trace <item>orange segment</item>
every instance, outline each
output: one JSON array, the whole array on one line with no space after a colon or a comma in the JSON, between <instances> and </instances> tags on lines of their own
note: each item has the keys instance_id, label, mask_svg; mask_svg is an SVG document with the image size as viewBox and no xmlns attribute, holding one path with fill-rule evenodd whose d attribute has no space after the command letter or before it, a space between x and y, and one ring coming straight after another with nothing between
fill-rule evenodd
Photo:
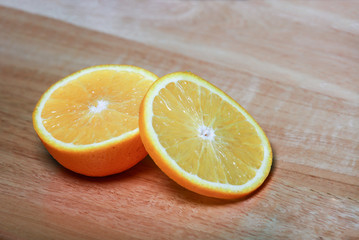
<instances>
[{"instance_id":1,"label":"orange segment","mask_svg":"<svg viewBox=\"0 0 359 240\"><path fill-rule=\"evenodd\" d=\"M138 115L139 107L138 102L144 95L152 81L143 81L139 84L144 77L142 74L125 71L107 70L99 70L81 76L64 86L55 90L49 98L43 108L41 116L43 124L47 131L52 133L55 138L63 142L79 145L101 142L121 135L138 127Z\"/></svg>"},{"instance_id":2,"label":"orange segment","mask_svg":"<svg viewBox=\"0 0 359 240\"><path fill-rule=\"evenodd\" d=\"M145 156L146 152L139 138L138 119L140 102L149 87L157 77L152 73L138 67L123 65L105 65L92 67L82 70L67 77L55 84L44 93L36 107L33 116L34 127L40 138L56 160L69 169L86 175L97 176L108 175L122 171L135 164ZM133 154L122 148L130 142L135 150ZM111 153L104 149L118 149ZM78 163L83 161L86 166L81 167Z\"/></svg>"},{"instance_id":3,"label":"orange segment","mask_svg":"<svg viewBox=\"0 0 359 240\"><path fill-rule=\"evenodd\" d=\"M223 198L233 198L245 195L253 191L260 186L268 174L271 166L271 150L268 140L263 131L250 115L237 103L231 98L220 90L194 74L180 72L167 75L156 81L150 88L145 96L140 109L140 134L147 151L159 167L171 178L186 188L208 196Z\"/></svg>"}]
</instances>

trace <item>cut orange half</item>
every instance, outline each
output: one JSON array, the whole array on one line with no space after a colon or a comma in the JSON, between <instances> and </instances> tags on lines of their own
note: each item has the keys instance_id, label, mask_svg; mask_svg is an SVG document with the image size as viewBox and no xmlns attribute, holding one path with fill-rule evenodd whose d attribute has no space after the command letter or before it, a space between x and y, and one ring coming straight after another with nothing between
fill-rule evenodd
<instances>
[{"instance_id":1,"label":"cut orange half","mask_svg":"<svg viewBox=\"0 0 359 240\"><path fill-rule=\"evenodd\" d=\"M221 198L237 198L251 193L263 183L270 171L272 160L272 153L269 141L261 128L245 109L218 88L199 77L193 74L185 72L180 72L167 75L159 79L150 87L143 100L140 109L140 134L145 147L150 156L163 172L179 184L188 189L207 196Z\"/></svg>"},{"instance_id":2,"label":"cut orange half","mask_svg":"<svg viewBox=\"0 0 359 240\"><path fill-rule=\"evenodd\" d=\"M138 67L125 65L102 65L87 68L68 76L51 86L42 96L37 104L33 113L33 125L38 135L51 155L63 166L78 173L90 176L104 176L121 172L133 166L147 155L140 138L138 125L139 107L142 99L151 84L157 79L156 75L144 69Z\"/></svg>"}]
</instances>

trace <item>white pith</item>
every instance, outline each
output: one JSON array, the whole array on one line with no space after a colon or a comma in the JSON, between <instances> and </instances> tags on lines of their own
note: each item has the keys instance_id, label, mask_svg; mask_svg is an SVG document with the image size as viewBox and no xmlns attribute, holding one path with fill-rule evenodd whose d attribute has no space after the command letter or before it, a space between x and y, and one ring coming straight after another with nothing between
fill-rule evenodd
<instances>
[{"instance_id":1,"label":"white pith","mask_svg":"<svg viewBox=\"0 0 359 240\"><path fill-rule=\"evenodd\" d=\"M198 131L198 136L203 139L206 140L208 140L213 141L215 137L215 132L212 128L202 125L203 126L199 126Z\"/></svg>"},{"instance_id":2,"label":"white pith","mask_svg":"<svg viewBox=\"0 0 359 240\"><path fill-rule=\"evenodd\" d=\"M104 110L106 110L109 103L108 101L104 100L97 100L97 104L96 106L92 105L89 106L89 109L91 113L99 113L103 111Z\"/></svg>"}]
</instances>

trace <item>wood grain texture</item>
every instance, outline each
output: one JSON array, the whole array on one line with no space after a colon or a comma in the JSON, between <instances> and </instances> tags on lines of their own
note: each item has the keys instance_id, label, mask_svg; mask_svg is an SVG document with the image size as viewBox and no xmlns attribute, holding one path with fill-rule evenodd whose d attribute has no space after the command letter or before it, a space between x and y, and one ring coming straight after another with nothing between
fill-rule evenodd
<instances>
[{"instance_id":1,"label":"wood grain texture","mask_svg":"<svg viewBox=\"0 0 359 240\"><path fill-rule=\"evenodd\" d=\"M0 239L355 239L359 234L359 22L359 5L357 1L149 1L29 1L14 1L0 0ZM106 63L139 65L160 76L170 72L188 70L201 76L224 90L249 111L264 129L273 147L274 163L270 176L263 186L248 198L235 201L226 201L204 197L183 189L164 175L148 157L127 172L104 178L89 178L70 172L55 162L43 147L32 127L31 115L34 107L43 92L53 83L71 73L87 66Z\"/></svg>"}]
</instances>

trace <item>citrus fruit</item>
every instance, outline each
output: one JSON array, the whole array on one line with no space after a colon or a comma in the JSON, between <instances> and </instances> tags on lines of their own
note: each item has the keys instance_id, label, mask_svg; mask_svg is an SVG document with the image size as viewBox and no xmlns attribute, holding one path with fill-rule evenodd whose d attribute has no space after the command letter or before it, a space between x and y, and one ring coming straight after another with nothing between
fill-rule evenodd
<instances>
[{"instance_id":1,"label":"citrus fruit","mask_svg":"<svg viewBox=\"0 0 359 240\"><path fill-rule=\"evenodd\" d=\"M59 81L52 86L42 95L33 112L33 123L35 131L51 155L63 166L75 172L90 176L104 176L121 172L133 166L147 155L140 138L138 125L139 107L142 99L149 87L158 77L154 74L144 69L138 67L125 65L101 65L87 68L72 74Z\"/></svg>"},{"instance_id":2,"label":"citrus fruit","mask_svg":"<svg viewBox=\"0 0 359 240\"><path fill-rule=\"evenodd\" d=\"M162 171L179 184L188 189L203 195L219 198L237 198L248 194L258 188L264 181L268 175L272 164L272 153L269 141L261 128L245 109L234 100L218 88L194 74L186 72L179 72L166 75L158 80L150 87L141 104L139 125L141 138L148 153Z\"/></svg>"}]
</instances>

